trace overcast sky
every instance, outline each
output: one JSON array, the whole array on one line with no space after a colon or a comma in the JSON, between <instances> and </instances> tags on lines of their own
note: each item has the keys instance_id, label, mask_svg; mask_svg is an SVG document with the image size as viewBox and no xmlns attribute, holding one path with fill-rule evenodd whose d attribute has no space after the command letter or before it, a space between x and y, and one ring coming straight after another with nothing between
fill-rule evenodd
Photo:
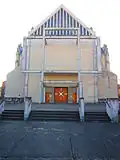
<instances>
[{"instance_id":1,"label":"overcast sky","mask_svg":"<svg viewBox=\"0 0 120 160\"><path fill-rule=\"evenodd\" d=\"M28 32L32 27L37 25L56 9L59 5L63 4L85 23L89 27L93 27L93 28L97 35L101 37L102 44L107 44L108 46L110 56L111 66L111 70L117 74L120 79L120 0L0 0L0 80L5 80L7 73L14 69L15 65L15 57L17 45L23 41L23 36L27 36Z\"/></svg>"}]
</instances>

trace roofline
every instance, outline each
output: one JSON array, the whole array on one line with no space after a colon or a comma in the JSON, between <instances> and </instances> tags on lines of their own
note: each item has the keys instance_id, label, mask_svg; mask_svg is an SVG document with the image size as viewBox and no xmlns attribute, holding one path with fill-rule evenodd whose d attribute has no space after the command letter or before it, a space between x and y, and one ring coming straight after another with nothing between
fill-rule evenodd
<instances>
[{"instance_id":1,"label":"roofline","mask_svg":"<svg viewBox=\"0 0 120 160\"><path fill-rule=\"evenodd\" d=\"M51 17L60 9L62 5L59 6L59 7L48 16L46 17L48 18L46 18L39 24L31 31L29 32L28 37L33 33L36 31L34 30L36 30L42 25Z\"/></svg>"},{"instance_id":2,"label":"roofline","mask_svg":"<svg viewBox=\"0 0 120 160\"><path fill-rule=\"evenodd\" d=\"M77 39L77 36L46 36L45 39ZM97 37L95 36L80 36L80 39L97 39ZM25 38L27 39L43 39L43 36L29 36L27 37Z\"/></svg>"},{"instance_id":3,"label":"roofline","mask_svg":"<svg viewBox=\"0 0 120 160\"><path fill-rule=\"evenodd\" d=\"M93 35L95 35L95 32L93 31L89 28L78 18L67 8L62 4L54 11L46 18L32 30L29 32L28 37L32 34L41 26L51 17L56 13L57 13L58 10L62 8L67 11L71 16L72 14L72 17L82 25Z\"/></svg>"},{"instance_id":4,"label":"roofline","mask_svg":"<svg viewBox=\"0 0 120 160\"><path fill-rule=\"evenodd\" d=\"M69 14L73 16L73 18L86 28L87 28L90 33L94 35L95 35L95 32L93 31L89 28L76 16L75 15L74 13L73 13L67 8L63 5L62 6Z\"/></svg>"}]
</instances>

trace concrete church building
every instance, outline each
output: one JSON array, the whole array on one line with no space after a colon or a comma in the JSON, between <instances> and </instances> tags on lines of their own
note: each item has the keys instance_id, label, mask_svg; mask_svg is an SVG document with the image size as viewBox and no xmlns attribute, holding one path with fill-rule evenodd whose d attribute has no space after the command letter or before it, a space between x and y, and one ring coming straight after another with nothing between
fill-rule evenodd
<instances>
[{"instance_id":1,"label":"concrete church building","mask_svg":"<svg viewBox=\"0 0 120 160\"><path fill-rule=\"evenodd\" d=\"M6 89L5 96L8 97L25 97L23 96L32 97L32 102L43 103L77 103L80 96L84 97L84 102L98 102L99 99L108 98L117 98L117 76L110 71L110 67L109 56L107 45L101 46L100 41L100 37L98 37L91 27L89 28L63 5L61 5L49 16L42 22L28 33L28 36L23 38L23 51L22 53L19 51L20 47L18 47L18 51L16 55L16 66L14 70L7 75Z\"/></svg>"}]
</instances>

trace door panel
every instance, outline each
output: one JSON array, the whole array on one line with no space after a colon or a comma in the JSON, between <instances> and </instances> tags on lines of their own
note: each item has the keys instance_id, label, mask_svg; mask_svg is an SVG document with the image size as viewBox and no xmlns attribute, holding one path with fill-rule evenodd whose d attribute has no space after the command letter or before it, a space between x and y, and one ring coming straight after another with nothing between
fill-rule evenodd
<instances>
[{"instance_id":1,"label":"door panel","mask_svg":"<svg viewBox=\"0 0 120 160\"><path fill-rule=\"evenodd\" d=\"M68 88L54 88L54 99L55 103L67 103L68 99Z\"/></svg>"},{"instance_id":2,"label":"door panel","mask_svg":"<svg viewBox=\"0 0 120 160\"><path fill-rule=\"evenodd\" d=\"M74 93L72 95L72 102L75 104L77 101L77 95L78 94Z\"/></svg>"},{"instance_id":3,"label":"door panel","mask_svg":"<svg viewBox=\"0 0 120 160\"><path fill-rule=\"evenodd\" d=\"M46 92L45 95L45 103L49 103L50 99L50 96L48 92Z\"/></svg>"}]
</instances>

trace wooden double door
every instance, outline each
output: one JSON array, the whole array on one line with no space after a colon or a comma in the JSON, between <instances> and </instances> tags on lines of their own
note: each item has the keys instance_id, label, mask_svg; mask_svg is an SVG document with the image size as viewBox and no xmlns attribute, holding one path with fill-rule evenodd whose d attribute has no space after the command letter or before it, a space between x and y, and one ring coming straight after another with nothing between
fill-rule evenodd
<instances>
[{"instance_id":1,"label":"wooden double door","mask_svg":"<svg viewBox=\"0 0 120 160\"><path fill-rule=\"evenodd\" d=\"M55 87L54 90L54 102L57 103L68 103L68 88L66 87Z\"/></svg>"},{"instance_id":2,"label":"wooden double door","mask_svg":"<svg viewBox=\"0 0 120 160\"><path fill-rule=\"evenodd\" d=\"M68 94L68 90L68 88L66 87L55 87L52 93L52 91L50 92L46 92L45 95L45 103L50 103L54 101L54 103L68 103L68 99L70 99L71 99L71 102L75 104L77 101L77 93L75 92L77 92L75 88L72 92L71 92ZM68 98L68 95L71 97Z\"/></svg>"}]
</instances>

